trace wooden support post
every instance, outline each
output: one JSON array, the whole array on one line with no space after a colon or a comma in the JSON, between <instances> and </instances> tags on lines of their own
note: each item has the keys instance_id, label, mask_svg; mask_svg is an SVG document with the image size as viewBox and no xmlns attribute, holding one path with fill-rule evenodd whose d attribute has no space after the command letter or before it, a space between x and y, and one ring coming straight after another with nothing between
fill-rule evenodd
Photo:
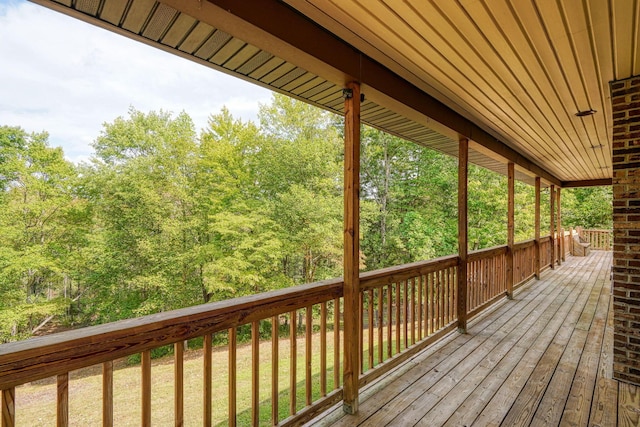
<instances>
[{"instance_id":1,"label":"wooden support post","mask_svg":"<svg viewBox=\"0 0 640 427\"><path fill-rule=\"evenodd\" d=\"M513 257L514 233L514 221L515 199L515 167L514 163L510 162L508 164L508 219L507 230L508 234L507 243L507 299L513 299L513 288L514 278Z\"/></svg>"},{"instance_id":2,"label":"wooden support post","mask_svg":"<svg viewBox=\"0 0 640 427\"><path fill-rule=\"evenodd\" d=\"M535 235L534 240L535 238L535 275L536 279L540 280L540 262L541 258L540 239L540 206L541 202L540 197L540 177L535 177L535 204L534 213L535 217L534 219Z\"/></svg>"},{"instance_id":3,"label":"wooden support post","mask_svg":"<svg viewBox=\"0 0 640 427\"><path fill-rule=\"evenodd\" d=\"M556 191L557 197L557 228L559 235L558 246L559 244L558 265L561 265L565 258L564 231L562 227L561 216L561 189L559 186Z\"/></svg>"},{"instance_id":4,"label":"wooden support post","mask_svg":"<svg viewBox=\"0 0 640 427\"><path fill-rule=\"evenodd\" d=\"M551 269L555 269L555 252L556 254L555 245L555 189L554 185L550 185L550 239L551 237L550 248L551 253L550 260L550 265Z\"/></svg>"},{"instance_id":5,"label":"wooden support post","mask_svg":"<svg viewBox=\"0 0 640 427\"><path fill-rule=\"evenodd\" d=\"M344 259L343 263L344 277L344 371L343 411L349 414L355 414L358 410L359 364L359 304L359 203L360 143L360 83L350 82L345 91L345 128L344 179Z\"/></svg>"},{"instance_id":6,"label":"wooden support post","mask_svg":"<svg viewBox=\"0 0 640 427\"><path fill-rule=\"evenodd\" d=\"M457 273L457 305L458 331L461 333L466 333L467 327L467 265L468 241L468 147L468 140L462 137L459 142L458 175L458 247L459 261Z\"/></svg>"}]
</instances>

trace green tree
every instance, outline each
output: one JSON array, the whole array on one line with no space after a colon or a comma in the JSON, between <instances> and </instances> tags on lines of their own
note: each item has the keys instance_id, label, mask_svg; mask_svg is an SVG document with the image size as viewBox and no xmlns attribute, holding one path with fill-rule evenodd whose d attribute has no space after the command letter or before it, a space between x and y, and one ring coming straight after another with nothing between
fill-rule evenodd
<instances>
[{"instance_id":1,"label":"green tree","mask_svg":"<svg viewBox=\"0 0 640 427\"><path fill-rule=\"evenodd\" d=\"M3 126L0 130L0 206L0 295L0 342L27 337L39 323L50 316L64 312L69 306L72 293L73 278L70 269L74 265L71 256L81 237L74 229L82 220L82 203L73 195L74 166L65 160L61 149L48 147L48 134L28 134L20 128Z\"/></svg>"}]
</instances>

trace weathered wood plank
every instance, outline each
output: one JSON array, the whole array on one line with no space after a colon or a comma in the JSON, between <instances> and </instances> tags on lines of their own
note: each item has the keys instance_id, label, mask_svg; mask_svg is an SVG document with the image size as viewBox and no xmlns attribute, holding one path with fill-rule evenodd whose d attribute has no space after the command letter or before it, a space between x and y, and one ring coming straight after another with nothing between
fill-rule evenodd
<instances>
[{"instance_id":1,"label":"weathered wood plank","mask_svg":"<svg viewBox=\"0 0 640 427\"><path fill-rule=\"evenodd\" d=\"M610 297L608 303L608 308L609 312L607 322L605 329L598 371L597 384L596 382L589 422L589 426L609 427L615 427L617 423L618 382L612 379L613 339L614 330L613 325L613 302Z\"/></svg>"},{"instance_id":2,"label":"weathered wood plank","mask_svg":"<svg viewBox=\"0 0 640 427\"><path fill-rule=\"evenodd\" d=\"M527 337L520 340L507 357L502 360L471 394L467 395L464 401L447 421L445 425L450 426L471 425L482 411L493 415L497 415L494 411L486 410L487 403L493 399L494 407L502 408L506 412L516 390L504 388L505 380L520 377L526 379L533 368L527 372L526 367L535 365L553 338L558 328L565 322L570 306L564 303L568 297L578 286L575 280L573 286L567 283L570 278L565 278L562 282L552 285L548 282L539 282L536 286L548 287L557 286L558 289L563 289L557 294L548 294L545 298L552 298L553 302L542 314L543 331L534 339ZM491 419L486 418L479 422L479 426L483 421L489 425L499 425L503 415L499 415ZM504 401L498 400L494 398L500 389L508 391L503 393Z\"/></svg>"},{"instance_id":3,"label":"weathered wood plank","mask_svg":"<svg viewBox=\"0 0 640 427\"><path fill-rule=\"evenodd\" d=\"M528 425L531 421L558 364L573 332L573 328L561 328L554 337L553 341L548 347L522 388L511 408L502 422L511 426ZM577 321L590 294L590 289L585 288L579 295L570 295L568 301L573 302L573 306L565 324ZM588 277L595 273L595 266L589 266L584 270L583 280L589 281ZM513 398L513 389L508 391L511 401Z\"/></svg>"},{"instance_id":4,"label":"weathered wood plank","mask_svg":"<svg viewBox=\"0 0 640 427\"><path fill-rule=\"evenodd\" d=\"M426 391L444 377L470 354L474 352L486 342L496 332L515 319L522 315L522 311L528 312L544 301L545 291L535 296L501 307L507 309L506 314L487 323L480 323L484 326L476 329L476 325L471 326L468 334L460 335L460 337L469 337L464 347L460 347L452 352L447 352L446 357L433 359L438 363L433 363L430 359L423 362L413 375L409 373L405 375L412 377L411 384L405 387L399 392L393 393L383 405L383 409L372 414L367 420L367 425L384 425L390 422L399 414L403 413L418 398L430 394ZM530 299L535 299L536 303L530 305Z\"/></svg>"},{"instance_id":5,"label":"weathered wood plank","mask_svg":"<svg viewBox=\"0 0 640 427\"><path fill-rule=\"evenodd\" d=\"M609 283L607 279L604 286L602 286L595 315L589 329L587 341L578 366L560 422L563 425L577 427L587 425L591 409L595 386L599 372L598 368L603 350L603 342L610 298L610 288ZM605 281L603 276L598 279Z\"/></svg>"},{"instance_id":6,"label":"weathered wood plank","mask_svg":"<svg viewBox=\"0 0 640 427\"><path fill-rule=\"evenodd\" d=\"M619 385L618 425L621 427L633 427L640 425L640 411L637 409L640 408L640 388L631 384L620 382Z\"/></svg>"},{"instance_id":7,"label":"weathered wood plank","mask_svg":"<svg viewBox=\"0 0 640 427\"><path fill-rule=\"evenodd\" d=\"M524 309L523 316L506 323L499 329L492 334L478 347L465 355L465 358L458 363L432 387L424 390L424 395L419 398L419 404L409 406L390 422L395 425L413 425L417 423L424 425L441 425L448 417L454 413L466 394L474 390L477 385L492 369L516 344L521 339L528 342L523 336L530 333L543 331L547 323L547 318L539 322L540 317L527 315ZM556 297L543 299L535 309L536 313L546 313L550 307L551 315L555 312L558 299L563 297ZM566 288L561 290L566 298L570 294ZM443 367L439 367L439 371L444 371Z\"/></svg>"}]
</instances>

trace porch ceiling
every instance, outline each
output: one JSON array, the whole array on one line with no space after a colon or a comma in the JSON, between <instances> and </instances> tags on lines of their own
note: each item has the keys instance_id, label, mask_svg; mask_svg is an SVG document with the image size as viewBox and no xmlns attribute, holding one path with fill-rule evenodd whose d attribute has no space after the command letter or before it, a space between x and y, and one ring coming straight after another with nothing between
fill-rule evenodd
<instances>
[{"instance_id":1,"label":"porch ceiling","mask_svg":"<svg viewBox=\"0 0 640 427\"><path fill-rule=\"evenodd\" d=\"M312 103L338 113L343 113L342 87L351 79L361 80L366 98L362 106L362 120L370 125L455 156L459 133L473 139L470 162L505 174L505 159L517 163L517 178L529 182L538 174L548 183L604 182L612 177L611 152L612 113L609 100L609 81L640 74L640 0L498 0L418 1L384 0L286 0L289 6L275 0L248 0L241 2L221 0L34 0L35 2L241 78ZM598 113L580 119L574 113L592 108Z\"/></svg>"}]
</instances>

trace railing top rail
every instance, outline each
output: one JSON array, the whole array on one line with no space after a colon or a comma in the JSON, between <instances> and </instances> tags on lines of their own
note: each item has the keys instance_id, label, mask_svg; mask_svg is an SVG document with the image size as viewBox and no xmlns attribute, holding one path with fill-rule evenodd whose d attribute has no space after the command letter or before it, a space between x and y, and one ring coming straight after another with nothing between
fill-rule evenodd
<instances>
[{"instance_id":1,"label":"railing top rail","mask_svg":"<svg viewBox=\"0 0 640 427\"><path fill-rule=\"evenodd\" d=\"M0 390L127 356L183 340L189 339L224 330L341 297L343 290L343 278L329 280L222 301L95 326L0 345Z\"/></svg>"},{"instance_id":2,"label":"railing top rail","mask_svg":"<svg viewBox=\"0 0 640 427\"><path fill-rule=\"evenodd\" d=\"M535 239L530 239L523 241L514 243L513 248L515 250L524 249L535 245Z\"/></svg>"},{"instance_id":3,"label":"railing top rail","mask_svg":"<svg viewBox=\"0 0 640 427\"><path fill-rule=\"evenodd\" d=\"M507 245L502 245L478 250L469 252L468 256L467 258L468 262L476 261L481 259L490 258L497 255L506 254L507 250Z\"/></svg>"},{"instance_id":4,"label":"railing top rail","mask_svg":"<svg viewBox=\"0 0 640 427\"><path fill-rule=\"evenodd\" d=\"M360 276L360 290L366 290L371 289L393 283L395 283L443 269L456 266L460 263L458 255L451 255L425 261L420 261L403 265L390 267L363 273Z\"/></svg>"}]
</instances>

